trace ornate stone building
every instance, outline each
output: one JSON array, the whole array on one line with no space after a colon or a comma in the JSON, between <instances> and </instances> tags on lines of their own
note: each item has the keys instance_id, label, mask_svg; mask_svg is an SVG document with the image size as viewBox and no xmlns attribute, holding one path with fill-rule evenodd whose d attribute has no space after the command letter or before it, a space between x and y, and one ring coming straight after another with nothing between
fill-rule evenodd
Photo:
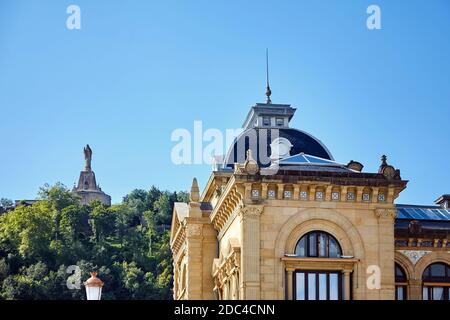
<instances>
[{"instance_id":1,"label":"ornate stone building","mask_svg":"<svg viewBox=\"0 0 450 320\"><path fill-rule=\"evenodd\" d=\"M362 163L354 161L344 164L337 163L328 149L320 141L309 134L289 127L289 123L296 110L289 105L274 104L268 99L267 103L257 104L251 108L243 125L244 131L236 140L221 163L216 165L201 195L194 178L189 203L176 203L174 207L170 242L174 263L174 299L298 299L302 300L373 299L449 299L450 281L450 251L449 236L450 226L449 195L437 199L437 206L412 206L395 204L395 200L408 184L402 179L399 170L387 163L387 158L383 155L378 172L364 172Z\"/></svg>"},{"instance_id":2,"label":"ornate stone building","mask_svg":"<svg viewBox=\"0 0 450 320\"><path fill-rule=\"evenodd\" d=\"M98 200L105 205L110 206L111 204L111 197L102 191L99 185L97 184L95 174L91 167L92 151L89 145L84 148L85 162L85 166L84 170L80 172L78 183L73 189L72 192L73 192L81 197L81 204L87 205L93 200Z\"/></svg>"}]
</instances>

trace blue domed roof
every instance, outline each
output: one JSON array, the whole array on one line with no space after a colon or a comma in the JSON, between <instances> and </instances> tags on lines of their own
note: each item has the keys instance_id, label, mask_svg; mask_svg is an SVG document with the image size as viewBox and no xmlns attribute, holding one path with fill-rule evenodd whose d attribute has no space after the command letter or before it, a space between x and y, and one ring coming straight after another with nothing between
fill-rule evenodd
<instances>
[{"instance_id":1,"label":"blue domed roof","mask_svg":"<svg viewBox=\"0 0 450 320\"><path fill-rule=\"evenodd\" d=\"M237 137L229 150L224 162L224 168L233 168L234 163L244 163L246 156L247 149L252 149L253 156L261 167L266 167L270 165L270 161L271 149L270 144L277 138L283 138L288 140L291 144L290 155L294 155L302 153L330 160L335 160L329 151L322 142L306 132L291 128L263 128L253 127L246 130Z\"/></svg>"}]
</instances>

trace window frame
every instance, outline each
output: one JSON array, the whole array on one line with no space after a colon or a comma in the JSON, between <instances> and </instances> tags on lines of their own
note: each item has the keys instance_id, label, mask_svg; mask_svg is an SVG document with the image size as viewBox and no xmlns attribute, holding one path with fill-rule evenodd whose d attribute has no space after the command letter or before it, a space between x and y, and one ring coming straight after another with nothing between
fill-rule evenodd
<instances>
[{"instance_id":1,"label":"window frame","mask_svg":"<svg viewBox=\"0 0 450 320\"><path fill-rule=\"evenodd\" d=\"M297 242L295 246L295 254L301 257L316 258L340 258L342 255L342 248L340 244L336 238L332 235L325 231L315 230L316 231L311 231L303 235ZM331 240L335 242L338 252L336 256L330 256L330 244ZM321 244L320 239L323 234L326 238L325 251L325 255L320 254L321 249ZM299 243L304 239L304 255L300 255L298 252L301 250L297 250ZM315 245L311 245L311 239L314 236ZM314 254L311 254L311 250L315 252Z\"/></svg>"},{"instance_id":2,"label":"window frame","mask_svg":"<svg viewBox=\"0 0 450 320\"><path fill-rule=\"evenodd\" d=\"M428 265L425 269L422 274L422 300L425 300L424 292L427 292L427 300L434 300L434 288L442 288L443 292L443 301L450 301L450 266L444 262L435 262ZM436 276L432 276L432 266L436 265L443 265L445 269L444 270L444 277Z\"/></svg>"},{"instance_id":3,"label":"window frame","mask_svg":"<svg viewBox=\"0 0 450 320\"><path fill-rule=\"evenodd\" d=\"M401 265L396 262L395 263L395 300L404 300L408 300L408 280L407 275L404 269ZM403 290L403 298L399 299L399 293L400 289ZM402 276L397 276L397 268L400 272Z\"/></svg>"},{"instance_id":4,"label":"window frame","mask_svg":"<svg viewBox=\"0 0 450 320\"><path fill-rule=\"evenodd\" d=\"M336 274L337 276L338 284L337 288L338 292L338 296L336 301L342 300L344 299L343 288L343 279L342 272L338 270L302 270L298 269L294 271L292 279L293 279L293 294L292 296L293 300L302 301L334 301L330 299L330 274ZM302 273L304 274L304 299L301 300L297 299L297 274ZM326 274L326 299L320 300L320 274ZM313 300L309 299L309 275L314 273L315 277L315 299Z\"/></svg>"}]
</instances>

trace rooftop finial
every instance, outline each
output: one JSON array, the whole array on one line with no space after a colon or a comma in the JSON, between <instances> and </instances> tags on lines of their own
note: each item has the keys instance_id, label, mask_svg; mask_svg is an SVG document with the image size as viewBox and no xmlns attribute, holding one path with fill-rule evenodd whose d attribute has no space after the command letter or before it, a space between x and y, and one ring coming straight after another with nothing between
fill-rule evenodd
<instances>
[{"instance_id":1,"label":"rooftop finial","mask_svg":"<svg viewBox=\"0 0 450 320\"><path fill-rule=\"evenodd\" d=\"M271 95L271 91L269 83L269 69L268 54L268 50L266 47L266 94L267 98L266 102L267 104L271 104L272 102L270 97Z\"/></svg>"},{"instance_id":2,"label":"rooftop finial","mask_svg":"<svg viewBox=\"0 0 450 320\"><path fill-rule=\"evenodd\" d=\"M190 200L192 202L198 202L200 199L200 195L199 190L198 183L196 178L193 178L192 187L191 185Z\"/></svg>"},{"instance_id":3,"label":"rooftop finial","mask_svg":"<svg viewBox=\"0 0 450 320\"><path fill-rule=\"evenodd\" d=\"M381 157L382 165L386 166L387 164L387 156L386 155L382 155Z\"/></svg>"}]
</instances>

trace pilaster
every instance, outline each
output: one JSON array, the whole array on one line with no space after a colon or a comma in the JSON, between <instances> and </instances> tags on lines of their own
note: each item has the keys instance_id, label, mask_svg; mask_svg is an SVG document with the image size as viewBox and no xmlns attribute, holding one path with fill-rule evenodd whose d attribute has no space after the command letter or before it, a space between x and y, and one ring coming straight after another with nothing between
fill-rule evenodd
<instances>
[{"instance_id":1,"label":"pilaster","mask_svg":"<svg viewBox=\"0 0 450 320\"><path fill-rule=\"evenodd\" d=\"M241 270L240 297L244 300L258 300L261 298L260 293L261 286L260 281L260 217L264 207L251 205L252 206L242 206L238 212L241 223L241 239L242 243L241 256Z\"/></svg>"}]
</instances>

